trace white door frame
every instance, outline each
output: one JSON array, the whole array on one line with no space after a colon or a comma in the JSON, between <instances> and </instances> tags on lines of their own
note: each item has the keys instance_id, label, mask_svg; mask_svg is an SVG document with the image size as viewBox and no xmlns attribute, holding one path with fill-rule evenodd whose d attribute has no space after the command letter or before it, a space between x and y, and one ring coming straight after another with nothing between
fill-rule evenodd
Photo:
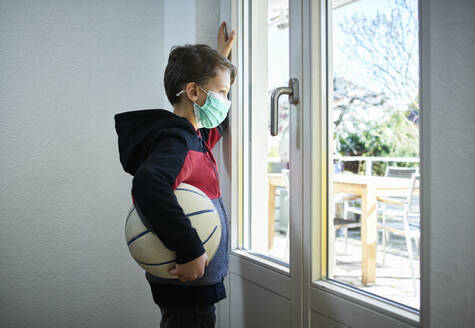
<instances>
[{"instance_id":1,"label":"white door frame","mask_svg":"<svg viewBox=\"0 0 475 328\"><path fill-rule=\"evenodd\" d=\"M327 33L325 0L288 0L292 7L290 21L300 21L291 28L290 48L296 50L292 58L300 57L300 63L291 63L290 76L298 78L300 82L300 103L290 112L294 114L290 148L293 161L292 168L294 174L299 170L303 174L291 176L291 189L294 194L298 190L299 197L291 202L290 256L291 260L290 273L285 273L285 268L238 250L233 250L230 261L230 270L263 287L291 300L291 309L292 327L308 327L318 325L322 327L419 327L421 323L419 316L370 296L339 286L321 279L321 260L326 246L322 244L322 220L327 188L326 183L319 172L326 170L326 153L315 149L326 149L326 75L327 47L325 33ZM241 110L246 110L247 105L238 95L245 93L249 81L242 82L243 75L242 66L247 59L238 40L232 55L239 71L237 79L232 89L233 105L231 112L231 127L233 135L227 135L227 144L223 147L229 147L230 151L222 149L219 154L221 160L228 161L228 167L221 166L229 175L231 182L224 191L233 195L228 205L231 210L233 249L237 246L239 239L237 232L239 228L239 194L241 186L238 180L240 167L232 167L237 161L230 156L238 156L238 161L242 161L242 139L239 131L242 123ZM243 31L241 9L242 2L238 0L221 0L221 16L241 36ZM424 313L427 295L424 269L421 269L421 319ZM229 327L229 302L228 308L221 310L222 327ZM428 241L423 230L421 243L423 257L427 253ZM427 207L428 197L422 196L422 211ZM421 153L421 165L425 163ZM424 177L420 183L424 187ZM429 113L423 113L427 119ZM428 228L426 222L423 229ZM421 133L422 140L425 133Z\"/></svg>"},{"instance_id":2,"label":"white door frame","mask_svg":"<svg viewBox=\"0 0 475 328\"><path fill-rule=\"evenodd\" d=\"M239 179L240 174L239 167L225 167L221 163L221 171L225 171L232 182L223 189L223 193L229 192L232 196L228 205L231 214L232 236L232 250L230 258L230 273L235 274L289 300L290 304L290 315L292 327L303 327L303 313L302 309L303 299L302 291L303 261L303 245L302 200L303 190L302 175L297 173L302 171L302 131L301 127L302 119L302 103L291 105L290 164L290 189L295 196L290 203L290 264L288 268L277 263L255 256L244 251L235 249L240 242L239 229L239 217L242 213L239 208L239 195L242 185ZM248 109L248 103L242 101L241 94L247 94L249 82L247 78L242 66L246 65L248 60L239 37L243 35L243 26L246 18L241 15L243 3L241 0L221 0L221 20L227 21L231 28L237 32L238 38L232 52L232 57L238 68L238 74L235 82L232 87L232 104L230 122L230 128L234 134L228 134L217 152L218 159L223 162L227 160L231 163L241 162L243 149L241 128L243 118L241 113ZM299 79L302 84L302 1L291 1L289 2L290 44L290 77ZM218 306L220 327L229 327L229 299ZM225 285L229 292L229 274ZM231 155L236 156L231 161ZM224 148L229 147L230 151Z\"/></svg>"},{"instance_id":3,"label":"white door frame","mask_svg":"<svg viewBox=\"0 0 475 328\"><path fill-rule=\"evenodd\" d=\"M331 89L331 81L326 78L332 74L328 70L331 66L331 50L328 46L327 33L331 38L331 30L327 30L331 22L331 11L326 7L327 2L323 0L316 1L304 0L304 12L309 14L304 16L303 23L306 38L304 38L304 52L310 58L304 61L304 66L312 69L305 69L309 74L304 76L304 108L314 109L304 113L304 141L305 145L304 174L313 178L304 180L305 195L313 195L307 197L305 201L304 230L304 273L304 290L309 305L304 307L308 312L306 316L310 322L306 327L314 326L323 327L416 327L420 325L419 315L383 301L369 295L329 282L323 279L321 263L324 263L326 243L321 241L322 231L327 227L325 223L327 195L331 186L327 186L325 175L329 166L326 158L327 146L327 102L332 100L328 98L327 86ZM311 104L305 105L306 101Z\"/></svg>"}]
</instances>

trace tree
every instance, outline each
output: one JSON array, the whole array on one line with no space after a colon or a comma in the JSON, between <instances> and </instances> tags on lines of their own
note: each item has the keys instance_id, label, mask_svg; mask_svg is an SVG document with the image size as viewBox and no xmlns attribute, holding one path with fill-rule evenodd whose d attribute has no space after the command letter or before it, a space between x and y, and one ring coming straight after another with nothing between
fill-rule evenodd
<instances>
[{"instance_id":1,"label":"tree","mask_svg":"<svg viewBox=\"0 0 475 328\"><path fill-rule=\"evenodd\" d=\"M418 35L417 2L413 0L393 0L389 12L378 12L372 18L366 13L355 13L349 18L338 24L345 37L343 53L355 68L362 68L366 76L359 75L357 82L343 78L336 65L333 83L333 102L334 136L335 144L339 153L348 156L381 156L412 157L418 156L418 116L419 112L418 95ZM345 162L345 168L357 173L361 171L359 163ZM376 174L383 174L386 165L382 163L375 163L374 170Z\"/></svg>"},{"instance_id":2,"label":"tree","mask_svg":"<svg viewBox=\"0 0 475 328\"><path fill-rule=\"evenodd\" d=\"M346 34L345 50L350 60L354 60L359 65L364 65L365 70L368 74L368 78L379 82L383 89L385 95L392 100L401 101L418 111L419 74L418 37L418 24L417 1L413 0L393 0L389 14L377 12L376 16L370 19L363 14L357 12L349 19L339 25L340 29Z\"/></svg>"}]
</instances>

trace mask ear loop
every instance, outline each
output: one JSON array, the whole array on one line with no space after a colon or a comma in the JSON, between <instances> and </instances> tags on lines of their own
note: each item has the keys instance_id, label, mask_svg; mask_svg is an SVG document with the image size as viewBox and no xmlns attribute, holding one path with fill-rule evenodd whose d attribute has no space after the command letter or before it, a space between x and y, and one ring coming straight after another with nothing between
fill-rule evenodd
<instances>
[{"instance_id":1,"label":"mask ear loop","mask_svg":"<svg viewBox=\"0 0 475 328\"><path fill-rule=\"evenodd\" d=\"M180 96L182 93L186 91L187 90L182 90L176 94L176 96ZM208 96L208 92L202 88L202 87L198 85L201 90L203 90Z\"/></svg>"},{"instance_id":2,"label":"mask ear loop","mask_svg":"<svg viewBox=\"0 0 475 328\"><path fill-rule=\"evenodd\" d=\"M196 103L192 103L194 104L194 108L193 112L195 117L195 119L198 125L199 125L199 119L198 119L196 110L195 105L197 105ZM181 95L184 92L186 92L186 90L181 90L180 92L176 93L176 95L177 97ZM202 87L198 85L203 91L207 94L207 93Z\"/></svg>"},{"instance_id":3,"label":"mask ear loop","mask_svg":"<svg viewBox=\"0 0 475 328\"><path fill-rule=\"evenodd\" d=\"M206 95L208 95L208 92L202 88L202 87L198 85L200 89L204 92L205 92Z\"/></svg>"}]
</instances>

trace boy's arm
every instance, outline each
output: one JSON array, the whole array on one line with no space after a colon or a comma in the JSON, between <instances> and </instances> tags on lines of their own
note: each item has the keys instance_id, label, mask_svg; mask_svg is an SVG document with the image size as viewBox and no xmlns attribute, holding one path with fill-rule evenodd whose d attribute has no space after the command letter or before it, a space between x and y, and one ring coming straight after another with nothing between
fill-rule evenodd
<instances>
[{"instance_id":1,"label":"boy's arm","mask_svg":"<svg viewBox=\"0 0 475 328\"><path fill-rule=\"evenodd\" d=\"M236 34L234 29L228 37L226 22L222 22L218 30L217 47L217 51L222 55L227 58L229 57L231 52L234 41ZM224 121L216 127L211 129L203 129L206 135L206 142L209 148L213 149L214 146L224 134L228 127L229 115L229 111Z\"/></svg>"},{"instance_id":2,"label":"boy's arm","mask_svg":"<svg viewBox=\"0 0 475 328\"><path fill-rule=\"evenodd\" d=\"M152 152L140 166L134 176L132 183L132 196L139 210L139 214L143 215L155 233L167 248L176 252L176 264L186 263L200 256L205 252L201 240L177 200L172 187L183 166L187 152L186 142L180 135L174 135L164 138L154 146Z\"/></svg>"},{"instance_id":3,"label":"boy's arm","mask_svg":"<svg viewBox=\"0 0 475 328\"><path fill-rule=\"evenodd\" d=\"M230 59L230 55L233 44L236 34L236 33L233 29L229 35L228 36L226 23L223 21L220 25L219 30L218 28L217 48L216 50L225 57Z\"/></svg>"}]
</instances>

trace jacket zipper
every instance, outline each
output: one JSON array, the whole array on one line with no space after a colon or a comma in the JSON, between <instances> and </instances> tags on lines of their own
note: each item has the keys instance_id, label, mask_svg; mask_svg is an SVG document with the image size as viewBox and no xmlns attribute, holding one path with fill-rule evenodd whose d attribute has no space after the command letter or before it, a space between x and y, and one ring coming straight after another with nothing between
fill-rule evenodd
<instances>
[{"instance_id":1,"label":"jacket zipper","mask_svg":"<svg viewBox=\"0 0 475 328\"><path fill-rule=\"evenodd\" d=\"M207 153L206 156L209 161L210 162L213 169L214 170L218 185L218 191L219 189L220 183L219 178L219 174L218 176L217 170L214 165L209 155L209 151L205 144L203 143L202 138L203 137L199 136L201 146L205 149Z\"/></svg>"},{"instance_id":2,"label":"jacket zipper","mask_svg":"<svg viewBox=\"0 0 475 328\"><path fill-rule=\"evenodd\" d=\"M226 224L226 253L225 258L229 252L229 247L230 241L229 243L230 236L229 232L230 224L229 218L227 217L225 209L223 204L222 203L222 199L219 199L220 206L224 216ZM215 173L215 175L217 179L218 186L217 187L219 192L220 185L219 178L217 171L217 170L214 165L208 153L209 153L208 147L203 143L202 138L203 137L199 136L200 144L207 152L207 157L211 164Z\"/></svg>"}]
</instances>

